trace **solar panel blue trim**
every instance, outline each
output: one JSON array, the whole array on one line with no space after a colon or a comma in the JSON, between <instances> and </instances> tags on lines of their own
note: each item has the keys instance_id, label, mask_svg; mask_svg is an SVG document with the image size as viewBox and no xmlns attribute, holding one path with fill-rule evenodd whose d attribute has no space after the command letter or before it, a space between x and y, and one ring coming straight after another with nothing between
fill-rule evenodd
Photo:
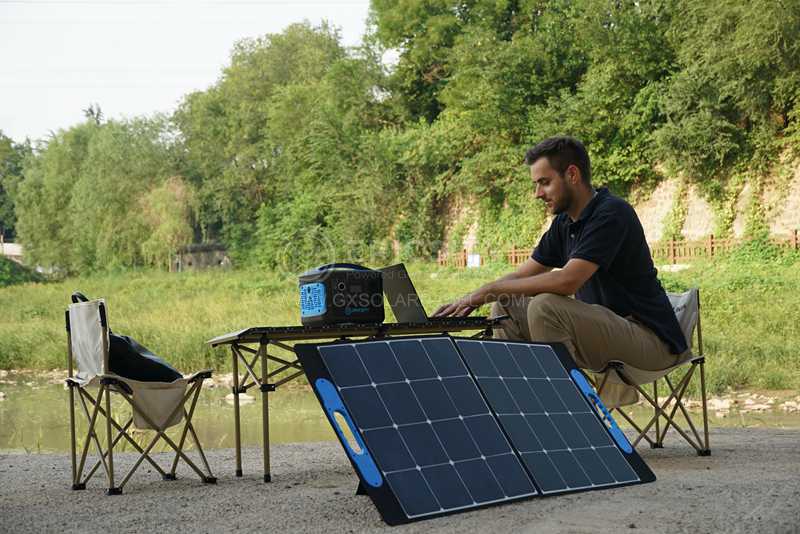
<instances>
[{"instance_id":1,"label":"solar panel blue trim","mask_svg":"<svg viewBox=\"0 0 800 534\"><path fill-rule=\"evenodd\" d=\"M589 384L569 358L558 355L550 345L516 342L455 339L456 345L463 355L489 405L541 491L547 493L583 490L642 481L636 468L644 465L626 441L621 441L615 433L622 434L615 423L609 431L601 422L582 389ZM605 409L591 389L592 401ZM620 449L634 457L632 465ZM643 471L648 479L653 475L646 467ZM576 372L582 380L576 386Z\"/></svg>"},{"instance_id":2,"label":"solar panel blue trim","mask_svg":"<svg viewBox=\"0 0 800 534\"><path fill-rule=\"evenodd\" d=\"M341 399L337 393L335 387L328 379L320 378L315 381L315 386L323 402L323 406L329 418L333 423L334 429L344 444L351 461L357 464L367 483L374 487L382 486L383 480L373 460L359 435L354 434L358 449L357 451L352 448L344 437L343 432L333 414L341 414L352 433L354 427L353 422Z\"/></svg>"},{"instance_id":3,"label":"solar panel blue trim","mask_svg":"<svg viewBox=\"0 0 800 534\"><path fill-rule=\"evenodd\" d=\"M317 346L318 362L309 361L308 351L296 347L307 373L330 376L355 425L355 432L360 436L391 491L393 503L383 488L370 494L387 522L408 520L537 495L537 491L490 410L451 339L447 337L422 338L323 345ZM394 503L399 507L400 516L391 516Z\"/></svg>"}]
</instances>

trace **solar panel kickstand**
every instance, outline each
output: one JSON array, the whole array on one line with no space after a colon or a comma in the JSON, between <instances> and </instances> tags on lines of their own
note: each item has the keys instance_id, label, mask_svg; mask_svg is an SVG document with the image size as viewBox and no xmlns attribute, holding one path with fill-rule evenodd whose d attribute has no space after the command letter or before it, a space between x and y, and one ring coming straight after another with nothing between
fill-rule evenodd
<instances>
[{"instance_id":1,"label":"solar panel kickstand","mask_svg":"<svg viewBox=\"0 0 800 534\"><path fill-rule=\"evenodd\" d=\"M355 495L368 495L361 481L359 481L358 485L355 492Z\"/></svg>"}]
</instances>

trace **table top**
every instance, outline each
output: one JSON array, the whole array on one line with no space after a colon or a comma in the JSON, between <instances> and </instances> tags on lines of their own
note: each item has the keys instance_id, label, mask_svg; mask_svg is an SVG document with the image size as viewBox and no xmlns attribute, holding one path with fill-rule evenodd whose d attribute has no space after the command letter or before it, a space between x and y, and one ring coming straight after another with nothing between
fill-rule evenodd
<instances>
[{"instance_id":1,"label":"table top","mask_svg":"<svg viewBox=\"0 0 800 534\"><path fill-rule=\"evenodd\" d=\"M448 318L421 323L386 323L344 324L321 326L277 326L253 327L220 335L206 342L213 347L227 344L242 343L257 343L271 340L278 341L320 339L332 339L346 337L378 336L410 334L441 333L474 330L481 330L492 327L508 316L494 318L476 317L454 318Z\"/></svg>"}]
</instances>

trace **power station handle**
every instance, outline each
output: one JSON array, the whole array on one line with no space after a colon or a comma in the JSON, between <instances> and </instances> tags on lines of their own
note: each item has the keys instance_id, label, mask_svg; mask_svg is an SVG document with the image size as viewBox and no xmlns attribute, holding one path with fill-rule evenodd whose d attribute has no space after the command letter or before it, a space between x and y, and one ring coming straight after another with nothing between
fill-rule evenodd
<instances>
[{"instance_id":1,"label":"power station handle","mask_svg":"<svg viewBox=\"0 0 800 534\"><path fill-rule=\"evenodd\" d=\"M334 268L348 268L356 270L361 270L370 271L370 269L361 265L350 263L331 263L320 266L317 268L319 271L326 270Z\"/></svg>"}]
</instances>

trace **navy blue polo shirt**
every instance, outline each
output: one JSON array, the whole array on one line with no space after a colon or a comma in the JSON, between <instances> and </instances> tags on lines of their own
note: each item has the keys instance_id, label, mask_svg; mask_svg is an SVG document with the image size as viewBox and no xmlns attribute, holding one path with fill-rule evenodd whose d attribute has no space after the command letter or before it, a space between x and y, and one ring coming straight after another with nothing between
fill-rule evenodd
<instances>
[{"instance_id":1,"label":"navy blue polo shirt","mask_svg":"<svg viewBox=\"0 0 800 534\"><path fill-rule=\"evenodd\" d=\"M545 266L561 268L572 258L583 259L599 265L598 269L592 276L575 294L576 299L591 304L603 305L623 317L632 317L655 332L668 346L673 355L683 353L687 348L687 344L671 305L657 275L641 224L632 206L624 200L609 193L608 188L598 188L597 193L573 223L566 212L558 215L533 251L531 258Z\"/></svg>"}]
</instances>

